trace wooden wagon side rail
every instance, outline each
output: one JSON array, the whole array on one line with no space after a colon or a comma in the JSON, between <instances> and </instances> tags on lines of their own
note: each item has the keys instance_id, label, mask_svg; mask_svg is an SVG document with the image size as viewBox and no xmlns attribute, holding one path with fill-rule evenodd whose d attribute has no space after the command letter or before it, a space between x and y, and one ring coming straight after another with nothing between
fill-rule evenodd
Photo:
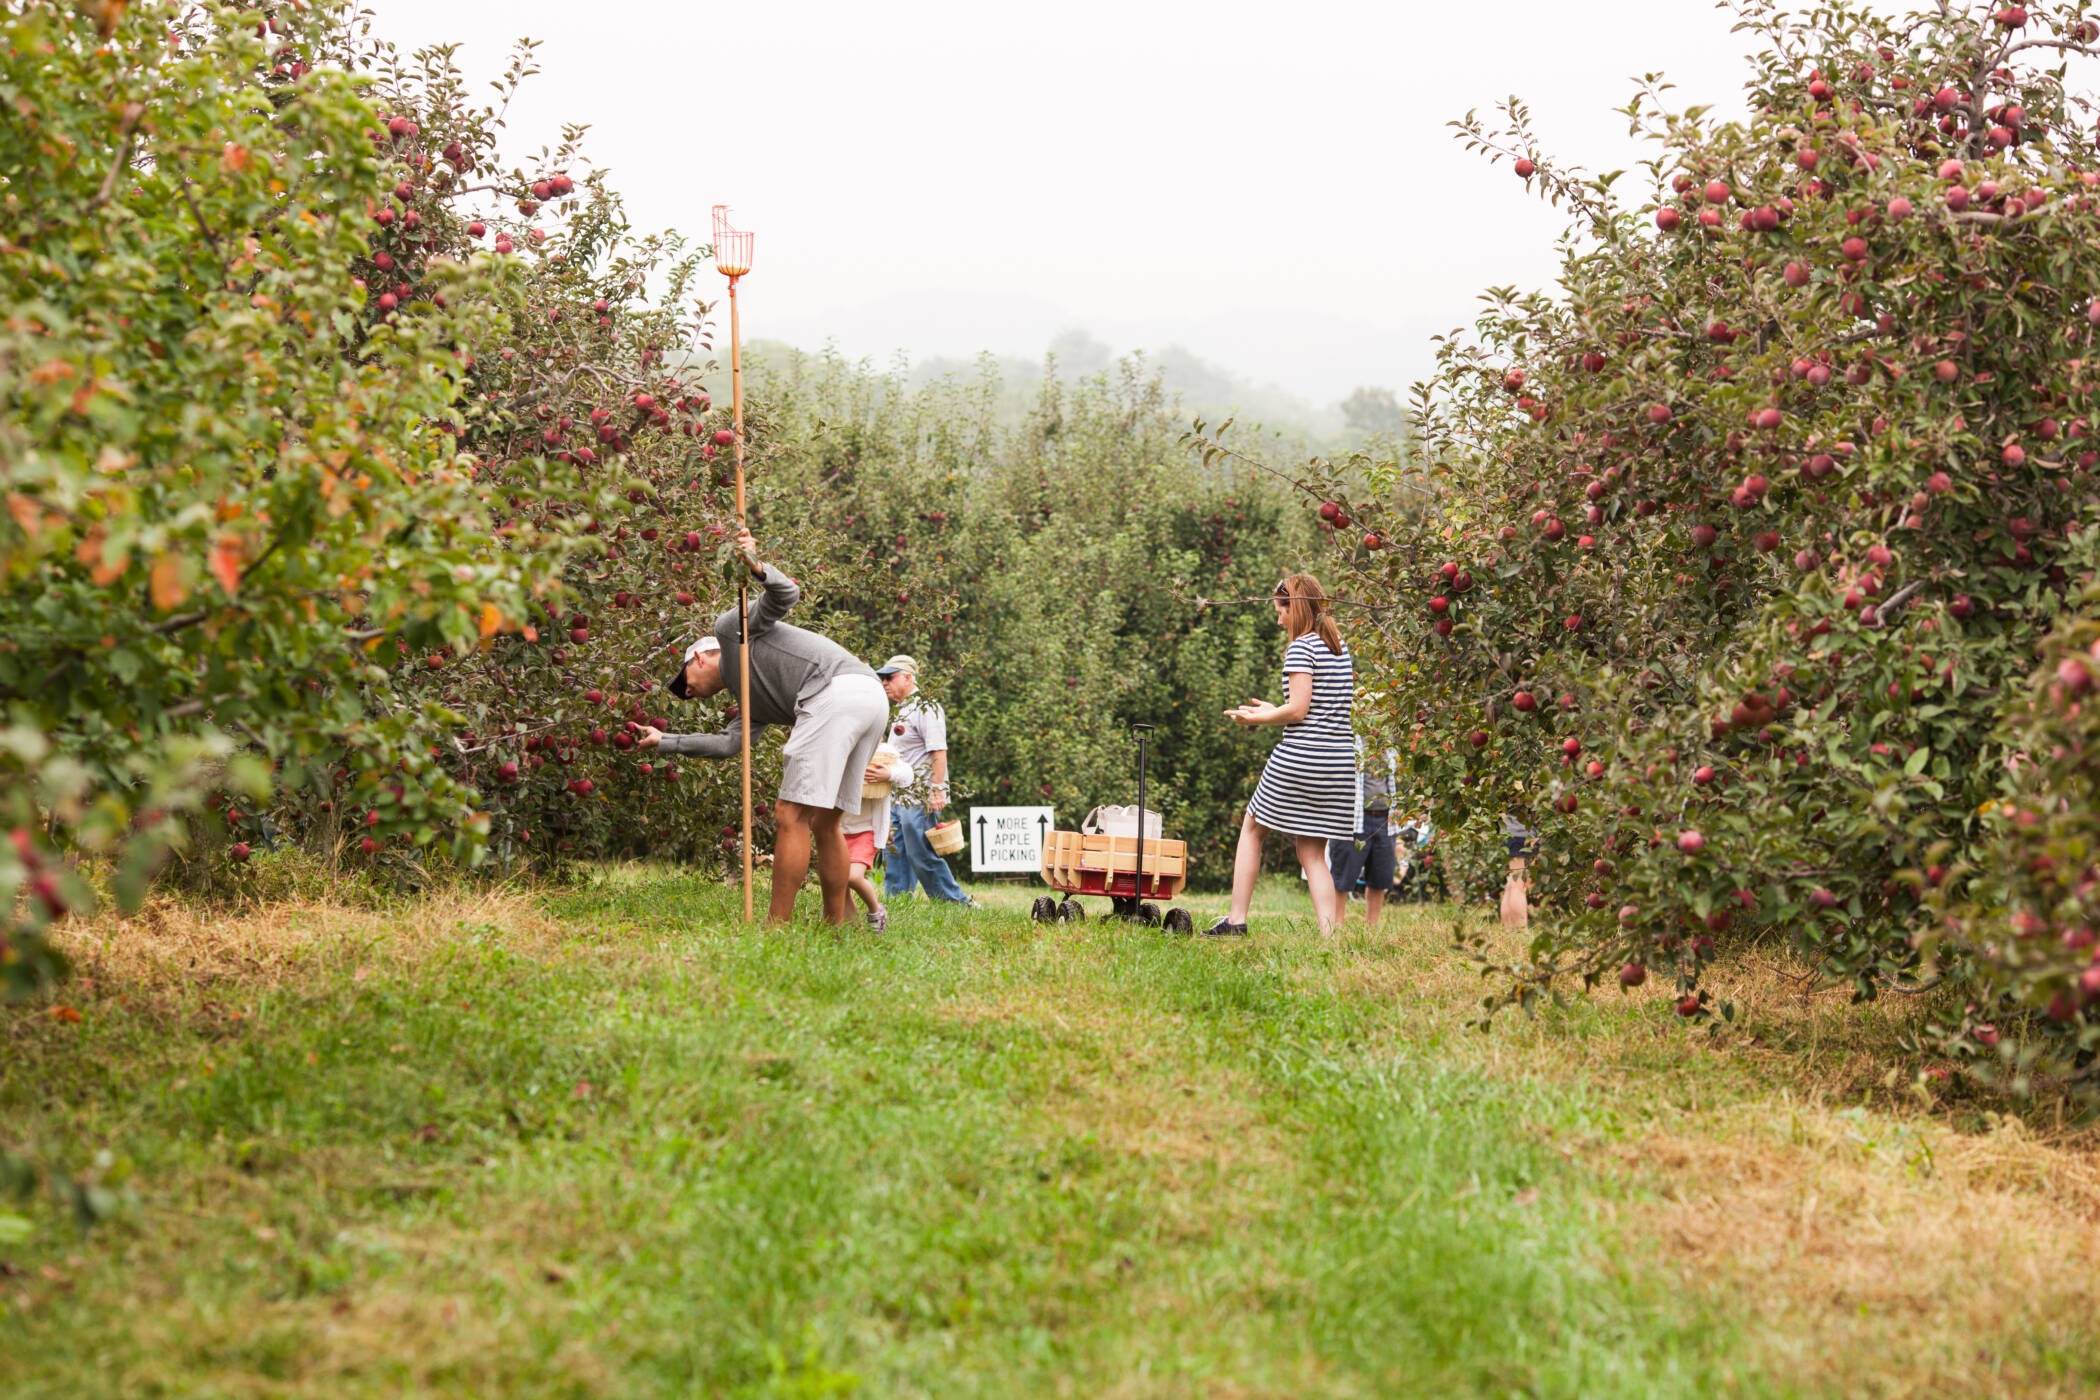
<instances>
[{"instance_id":1,"label":"wooden wagon side rail","mask_svg":"<svg viewBox=\"0 0 2100 1400\"><path fill-rule=\"evenodd\" d=\"M1187 881L1186 843L1178 840L1145 839L1140 867L1139 838L1063 831L1046 832L1041 875L1054 888L1073 893L1100 893L1107 887L1121 894L1123 887L1141 886L1148 897L1172 899L1178 895Z\"/></svg>"}]
</instances>

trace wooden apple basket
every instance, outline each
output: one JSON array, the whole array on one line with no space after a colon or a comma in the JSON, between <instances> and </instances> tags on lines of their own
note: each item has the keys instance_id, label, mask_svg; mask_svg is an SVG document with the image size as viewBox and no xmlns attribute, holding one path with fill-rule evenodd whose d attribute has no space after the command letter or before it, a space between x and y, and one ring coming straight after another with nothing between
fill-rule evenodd
<instances>
[{"instance_id":1,"label":"wooden apple basket","mask_svg":"<svg viewBox=\"0 0 2100 1400\"><path fill-rule=\"evenodd\" d=\"M960 820L952 820L931 827L927 833L928 844L936 853L944 856L960 852L966 844Z\"/></svg>"}]
</instances>

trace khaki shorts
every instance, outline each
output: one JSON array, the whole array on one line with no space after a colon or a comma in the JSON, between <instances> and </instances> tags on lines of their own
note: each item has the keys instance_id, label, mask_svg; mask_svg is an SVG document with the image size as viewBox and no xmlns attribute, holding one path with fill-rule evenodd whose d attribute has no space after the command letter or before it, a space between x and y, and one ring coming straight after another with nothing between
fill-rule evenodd
<instances>
[{"instance_id":1,"label":"khaki shorts","mask_svg":"<svg viewBox=\"0 0 2100 1400\"><path fill-rule=\"evenodd\" d=\"M783 748L784 768L778 799L813 808L831 808L848 814L861 810L863 774L887 728L890 703L880 681L870 675L841 675L798 705L792 732Z\"/></svg>"}]
</instances>

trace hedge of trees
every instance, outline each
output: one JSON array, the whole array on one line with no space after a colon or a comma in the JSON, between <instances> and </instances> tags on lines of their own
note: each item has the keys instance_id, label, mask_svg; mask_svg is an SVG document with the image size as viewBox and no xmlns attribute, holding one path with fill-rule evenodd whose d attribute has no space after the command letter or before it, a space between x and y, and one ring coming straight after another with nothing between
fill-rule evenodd
<instances>
[{"instance_id":1,"label":"hedge of trees","mask_svg":"<svg viewBox=\"0 0 2100 1400\"><path fill-rule=\"evenodd\" d=\"M787 356L754 375L778 431L773 469L808 503L808 527L849 547L833 567L862 564L882 580L830 595L846 634L885 639L867 654L909 650L927 669L928 689L948 707L958 802L1052 806L1070 823L1094 805L1136 800L1133 722L1153 724L1150 800L1192 845L1192 880L1216 887L1229 882L1232 841L1267 745L1222 718L1249 695L1281 695L1281 638L1266 600L1277 579L1321 548L1317 517L1268 473L1192 462L1182 443L1188 425L1151 379L1132 366L1073 387L1047 374L1023 423L1002 428L996 412L1002 386L989 373L908 392L898 379L823 356ZM904 610L924 603L931 614L918 623Z\"/></svg>"},{"instance_id":2,"label":"hedge of trees","mask_svg":"<svg viewBox=\"0 0 2100 1400\"><path fill-rule=\"evenodd\" d=\"M2100 27L2079 5L1926 8L1894 17L1842 2L1800 14L1745 0L1739 30L1755 41L1746 121L1669 108L1647 87L1630 109L1655 154L1630 176L1585 177L1544 154L1519 103L1461 136L1571 215L1559 288L1532 296L1500 291L1473 331L1443 345L1437 379L1417 392L1421 455L1357 497L1338 479L1320 488L1393 547L1357 555L1352 588L1380 621L1374 667L1391 678L1389 717L1414 732L1413 775L1452 829L1488 834L1505 811L1527 811L1547 833L1539 884L1550 908L1521 960L1480 953L1497 978L1489 1010L1577 984L1665 990L1688 1019L1728 1013L1702 985L1713 959L1771 932L1862 996L1931 992L1939 1045L1972 1069L2017 1084L2084 1082L2100 1032L2092 748L2096 360L2100 318L2100 185L2090 98L2066 85L2066 57L2095 54Z\"/></svg>"}]
</instances>

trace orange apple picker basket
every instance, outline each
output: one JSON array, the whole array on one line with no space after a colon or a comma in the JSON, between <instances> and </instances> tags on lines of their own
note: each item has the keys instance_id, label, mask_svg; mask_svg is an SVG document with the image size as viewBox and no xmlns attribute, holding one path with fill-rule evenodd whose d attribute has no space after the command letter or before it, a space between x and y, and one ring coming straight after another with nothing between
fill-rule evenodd
<instances>
[{"instance_id":1,"label":"orange apple picker basket","mask_svg":"<svg viewBox=\"0 0 2100 1400\"><path fill-rule=\"evenodd\" d=\"M735 511L739 528L746 526L742 385L737 284L752 266L753 233L734 229L728 221L728 205L715 205L712 211L713 237L712 253L718 270L727 278L730 310ZM749 686L748 586L738 587L739 636L739 679L738 688L741 743L743 901L745 921L752 922L755 918L751 733Z\"/></svg>"}]
</instances>

